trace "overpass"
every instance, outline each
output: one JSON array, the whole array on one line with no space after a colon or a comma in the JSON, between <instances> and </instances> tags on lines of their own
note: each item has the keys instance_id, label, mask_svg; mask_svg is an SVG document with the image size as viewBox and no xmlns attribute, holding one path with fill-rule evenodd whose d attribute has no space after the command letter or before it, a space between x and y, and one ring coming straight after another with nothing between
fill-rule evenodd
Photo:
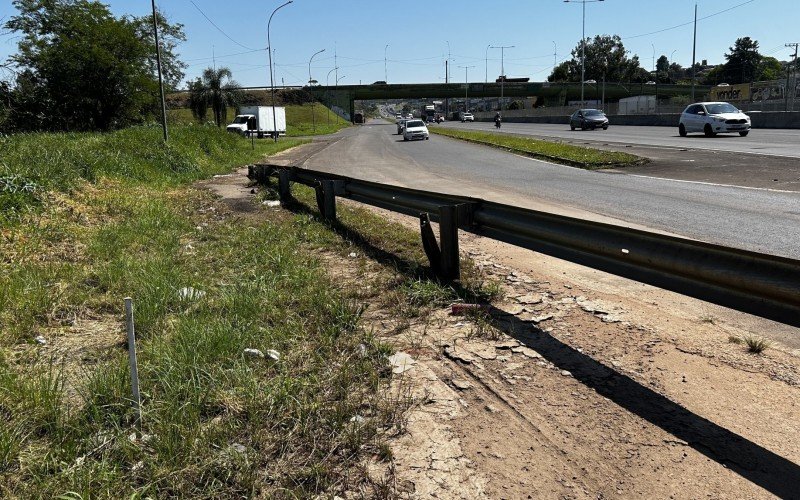
<instances>
[{"instance_id":1,"label":"overpass","mask_svg":"<svg viewBox=\"0 0 800 500\"><path fill-rule=\"evenodd\" d=\"M543 99L545 106L563 106L569 101L580 101L581 82L507 82L503 84L492 82L490 83L443 83L387 84L320 86L303 87L319 101L330 107L337 107L349 114L348 119L353 118L356 100L421 99L463 98L466 92L470 98L500 97L501 89L504 97L538 97ZM691 96L691 85L650 84L638 83L599 82L584 84L584 95L587 100L599 100L604 96L607 101L638 95L655 95L669 97L681 95ZM694 92L698 98L707 93L711 87L697 85Z\"/></svg>"}]
</instances>

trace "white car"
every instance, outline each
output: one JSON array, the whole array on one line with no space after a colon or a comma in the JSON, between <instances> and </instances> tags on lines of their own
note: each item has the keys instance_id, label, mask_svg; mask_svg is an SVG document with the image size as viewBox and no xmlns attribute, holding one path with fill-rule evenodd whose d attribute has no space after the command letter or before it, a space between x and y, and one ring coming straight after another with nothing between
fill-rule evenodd
<instances>
[{"instance_id":1,"label":"white car","mask_svg":"<svg viewBox=\"0 0 800 500\"><path fill-rule=\"evenodd\" d=\"M465 112L461 114L461 122L465 122L469 121L470 122L474 122L474 117L472 113Z\"/></svg>"},{"instance_id":2,"label":"white car","mask_svg":"<svg viewBox=\"0 0 800 500\"><path fill-rule=\"evenodd\" d=\"M718 133L737 133L741 136L747 136L751 128L751 122L750 117L729 103L721 102L703 102L688 105L681 115L679 123L679 134L683 137L692 132L702 132L708 137L712 137Z\"/></svg>"},{"instance_id":3,"label":"white car","mask_svg":"<svg viewBox=\"0 0 800 500\"><path fill-rule=\"evenodd\" d=\"M422 120L415 119L413 120L408 120L405 124L403 135L404 141L419 139L429 140L429 132L425 124Z\"/></svg>"}]
</instances>

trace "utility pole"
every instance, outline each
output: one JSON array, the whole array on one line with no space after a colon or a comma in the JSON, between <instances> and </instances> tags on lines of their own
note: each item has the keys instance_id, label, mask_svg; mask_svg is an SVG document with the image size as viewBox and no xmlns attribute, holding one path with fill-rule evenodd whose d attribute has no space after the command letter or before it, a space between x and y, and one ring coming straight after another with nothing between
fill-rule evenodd
<instances>
[{"instance_id":1,"label":"utility pole","mask_svg":"<svg viewBox=\"0 0 800 500\"><path fill-rule=\"evenodd\" d=\"M789 100L788 98L790 89L791 87L792 101L791 111L794 111L794 105L796 90L796 79L797 67L798 47L799 43L788 43L784 45L789 48L794 47L795 51L793 58L794 58L794 63L787 66L787 77L785 95L785 111L789 110L788 104ZM791 81L792 85L790 87L790 73L793 77Z\"/></svg>"},{"instance_id":2,"label":"utility pole","mask_svg":"<svg viewBox=\"0 0 800 500\"><path fill-rule=\"evenodd\" d=\"M469 86L468 77L468 69L471 68L475 68L475 66L458 66L465 69L465 112L469 112L468 99L468 90Z\"/></svg>"},{"instance_id":3,"label":"utility pole","mask_svg":"<svg viewBox=\"0 0 800 500\"><path fill-rule=\"evenodd\" d=\"M555 71L557 64L557 46L555 41L553 41L554 49L554 61L553 70Z\"/></svg>"},{"instance_id":4,"label":"utility pole","mask_svg":"<svg viewBox=\"0 0 800 500\"><path fill-rule=\"evenodd\" d=\"M445 62L445 68L446 72L445 77L445 83L448 84L449 82L449 61L451 56L450 47L449 41L446 41L448 48L448 56ZM445 117L449 116L449 99L445 97Z\"/></svg>"},{"instance_id":5,"label":"utility pole","mask_svg":"<svg viewBox=\"0 0 800 500\"><path fill-rule=\"evenodd\" d=\"M697 4L695 4L694 17L694 29L693 40L692 63L692 75L691 98L692 102L696 101L695 100L695 95L696 73L696 47L697 25Z\"/></svg>"},{"instance_id":6,"label":"utility pole","mask_svg":"<svg viewBox=\"0 0 800 500\"><path fill-rule=\"evenodd\" d=\"M154 32L156 51L156 55L160 94L162 113L162 119L163 139L166 144L168 141L168 134L165 99L162 74L160 50L160 46L158 36L157 13L156 14L155 0L151 0Z\"/></svg>"}]
</instances>

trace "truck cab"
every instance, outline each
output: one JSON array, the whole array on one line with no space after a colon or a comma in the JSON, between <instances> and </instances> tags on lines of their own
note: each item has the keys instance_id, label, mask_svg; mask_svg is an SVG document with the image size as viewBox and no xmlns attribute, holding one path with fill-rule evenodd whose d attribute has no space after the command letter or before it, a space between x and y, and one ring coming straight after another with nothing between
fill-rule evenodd
<instances>
[{"instance_id":1,"label":"truck cab","mask_svg":"<svg viewBox=\"0 0 800 500\"><path fill-rule=\"evenodd\" d=\"M226 131L237 133L244 136L249 134L249 132L257 130L257 120L255 115L237 115L232 123L226 127Z\"/></svg>"}]
</instances>

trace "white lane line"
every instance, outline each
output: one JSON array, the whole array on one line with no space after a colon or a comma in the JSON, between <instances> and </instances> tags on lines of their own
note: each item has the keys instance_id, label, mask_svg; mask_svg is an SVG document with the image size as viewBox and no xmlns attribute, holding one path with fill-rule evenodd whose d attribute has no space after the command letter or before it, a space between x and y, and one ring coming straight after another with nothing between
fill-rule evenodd
<instances>
[{"instance_id":1,"label":"white lane line","mask_svg":"<svg viewBox=\"0 0 800 500\"><path fill-rule=\"evenodd\" d=\"M800 195L800 192L796 191L770 188L764 188L717 183L697 181L674 179L659 177L635 174L623 174L625 175L642 178L675 182L682 183L706 185L710 186L719 187L737 188L742 189L771 192L782 193L790 193ZM601 173L603 171L597 171Z\"/></svg>"}]
</instances>

